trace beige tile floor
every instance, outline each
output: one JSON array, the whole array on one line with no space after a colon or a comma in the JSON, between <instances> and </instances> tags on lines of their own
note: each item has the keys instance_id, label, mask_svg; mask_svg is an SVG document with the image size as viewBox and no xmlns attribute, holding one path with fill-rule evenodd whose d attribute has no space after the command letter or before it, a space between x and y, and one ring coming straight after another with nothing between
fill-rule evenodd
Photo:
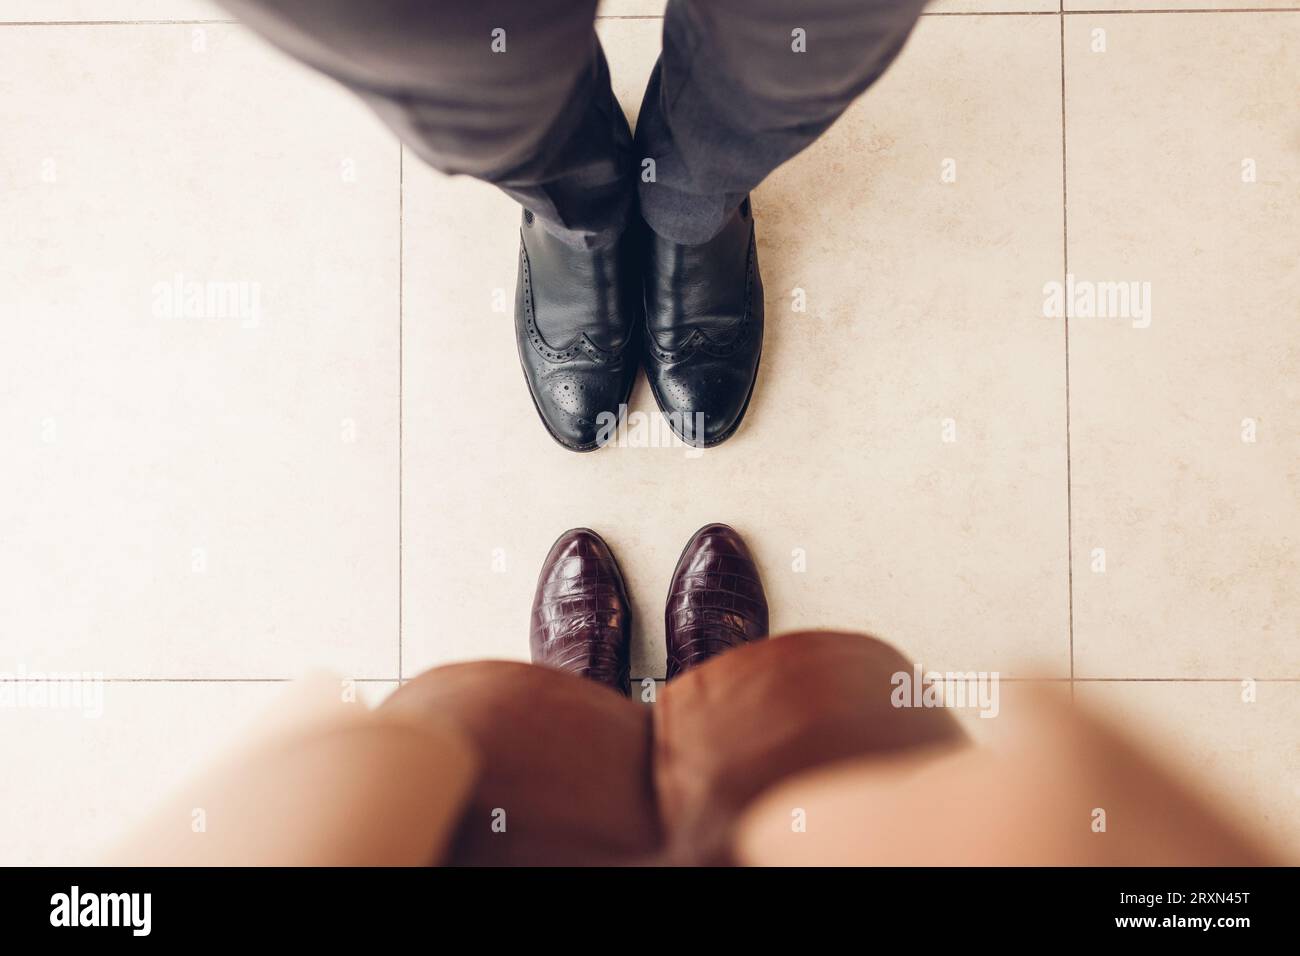
<instances>
[{"instance_id":1,"label":"beige tile floor","mask_svg":"<svg viewBox=\"0 0 1300 956\"><path fill-rule=\"evenodd\" d=\"M930 666L1074 683L1076 698L1122 715L1150 745L1200 772L1291 852L1300 854L1300 430L1300 125L1300 8L1260 0L1079 0L952 0L934 4L898 64L824 139L771 177L754 196L770 321L759 389L745 427L726 446L692 458L681 448L622 447L578 457L554 447L536 420L515 362L508 303L514 285L516 209L488 187L427 171L346 94L272 52L204 0L0 0L0 502L0 672L101 671L107 678L103 715L0 709L0 760L0 862L81 862L144 804L254 722L288 678L319 667L364 680L374 697L428 666L459 659L526 656L524 624L538 562L560 530L589 524L614 545L634 594L637 675L662 675L661 599L681 544L705 520L728 520L749 536L767 581L776 629L829 624L878 632ZM633 112L657 51L663 0L606 0L600 25L622 102ZM1152 321L1042 317L1043 286L1069 272L1081 280L1150 282ZM169 318L156 301L176 276L243 283L259 295L252 318ZM1258 680L1257 702L1241 701L1245 678ZM654 411L642 385L632 409Z\"/></svg>"}]
</instances>

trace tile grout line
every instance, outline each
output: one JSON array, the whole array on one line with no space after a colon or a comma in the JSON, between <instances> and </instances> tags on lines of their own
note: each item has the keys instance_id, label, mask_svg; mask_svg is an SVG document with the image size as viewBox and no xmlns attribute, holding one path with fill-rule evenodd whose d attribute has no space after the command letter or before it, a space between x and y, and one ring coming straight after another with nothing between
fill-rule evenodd
<instances>
[{"instance_id":1,"label":"tile grout line","mask_svg":"<svg viewBox=\"0 0 1300 956\"><path fill-rule=\"evenodd\" d=\"M1074 695L1075 665L1073 587L1073 555L1072 458L1070 394L1070 359L1069 318L1067 310L1064 320L1065 446L1066 454L1067 578L1067 614L1071 691L1071 700ZM1064 0L1060 0L1059 32L1061 117L1062 229L1063 283L1067 281L1069 270L1068 225L1068 188L1066 112L1065 20Z\"/></svg>"},{"instance_id":2,"label":"tile grout line","mask_svg":"<svg viewBox=\"0 0 1300 956\"><path fill-rule=\"evenodd\" d=\"M399 296L398 325L398 411L397 421L398 441L397 493L398 543L397 568L397 673L399 682L403 675L404 587L404 335L404 145L398 141L398 182L399 188L398 217L398 292Z\"/></svg>"}]
</instances>

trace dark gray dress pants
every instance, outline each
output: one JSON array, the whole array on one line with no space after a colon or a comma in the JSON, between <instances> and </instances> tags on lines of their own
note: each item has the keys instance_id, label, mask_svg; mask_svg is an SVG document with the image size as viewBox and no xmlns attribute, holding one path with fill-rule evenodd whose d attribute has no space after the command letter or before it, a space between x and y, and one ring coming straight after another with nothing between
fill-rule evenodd
<instances>
[{"instance_id":1,"label":"dark gray dress pants","mask_svg":"<svg viewBox=\"0 0 1300 956\"><path fill-rule=\"evenodd\" d=\"M365 100L422 159L443 172L466 174L495 184L530 210L555 234L576 246L601 247L620 235L639 199L640 213L658 235L679 242L696 244L712 238L742 199L771 171L814 141L880 75L902 48L924 0L669 0L664 20L663 51L646 91L634 141L612 93L607 65L594 31L595 0L222 0L242 21L294 56L333 77Z\"/></svg>"}]
</instances>

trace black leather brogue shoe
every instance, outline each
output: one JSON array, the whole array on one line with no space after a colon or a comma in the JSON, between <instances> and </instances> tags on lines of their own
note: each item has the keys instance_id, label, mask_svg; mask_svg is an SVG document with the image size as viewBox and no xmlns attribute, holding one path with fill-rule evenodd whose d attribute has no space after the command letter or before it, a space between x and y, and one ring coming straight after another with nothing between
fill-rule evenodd
<instances>
[{"instance_id":1,"label":"black leather brogue shoe","mask_svg":"<svg viewBox=\"0 0 1300 956\"><path fill-rule=\"evenodd\" d=\"M729 438L740 425L752 395L761 354L764 322L763 289L758 265L752 211L747 197L715 237L702 245L681 245L651 234L647 239L645 278L646 330L645 367L652 394L676 434L691 446L711 447Z\"/></svg>"},{"instance_id":2,"label":"black leather brogue shoe","mask_svg":"<svg viewBox=\"0 0 1300 956\"><path fill-rule=\"evenodd\" d=\"M630 227L616 244L600 250L587 250L568 245L547 231L531 212L523 213L515 314L518 352L533 402L553 439L570 450L584 452L596 449L616 432L618 421L630 395L639 359L638 339L642 305L636 229Z\"/></svg>"}]
</instances>

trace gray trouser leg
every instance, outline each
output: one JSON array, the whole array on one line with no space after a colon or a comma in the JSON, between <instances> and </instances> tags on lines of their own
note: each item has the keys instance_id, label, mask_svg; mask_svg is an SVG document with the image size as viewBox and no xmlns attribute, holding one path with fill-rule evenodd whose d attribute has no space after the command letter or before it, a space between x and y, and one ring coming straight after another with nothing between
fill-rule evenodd
<instances>
[{"instance_id":1,"label":"gray trouser leg","mask_svg":"<svg viewBox=\"0 0 1300 956\"><path fill-rule=\"evenodd\" d=\"M466 174L495 184L537 215L554 233L576 245L599 246L621 233L633 198L630 134L611 90L608 71L593 28L595 0L221 0L246 24L287 52L341 82L366 101L412 150L438 170Z\"/></svg>"},{"instance_id":2,"label":"gray trouser leg","mask_svg":"<svg viewBox=\"0 0 1300 956\"><path fill-rule=\"evenodd\" d=\"M639 186L642 214L658 235L686 244L702 243L716 234L739 203L768 173L812 143L884 71L901 50L925 2L919 0L669 0L664 26L664 48L643 100L636 136L637 162L654 159L654 182L642 176Z\"/></svg>"}]
</instances>

